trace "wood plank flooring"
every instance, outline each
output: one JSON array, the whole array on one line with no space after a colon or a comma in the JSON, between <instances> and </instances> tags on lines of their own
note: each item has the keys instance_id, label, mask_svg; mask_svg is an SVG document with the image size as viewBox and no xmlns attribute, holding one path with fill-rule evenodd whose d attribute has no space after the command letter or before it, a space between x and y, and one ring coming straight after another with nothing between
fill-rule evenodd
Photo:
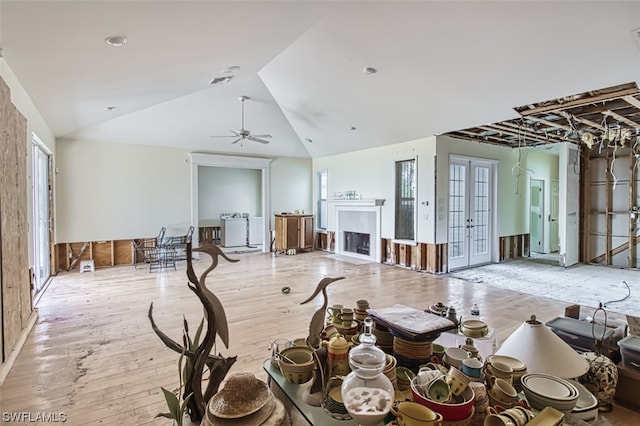
<instances>
[{"instance_id":1,"label":"wood plank flooring","mask_svg":"<svg viewBox=\"0 0 640 426\"><path fill-rule=\"evenodd\" d=\"M178 270L148 272L147 268L120 267L99 269L92 273L64 272L54 279L38 304L39 319L11 372L0 389L0 412L65 412L68 425L170 425L168 419L154 419L154 414L166 410L160 387L173 388L177 386L177 354L166 348L152 331L147 316L149 304L154 302L154 316L159 327L176 340L181 340L182 316L186 317L194 331L202 316L201 305L186 285L185 262L178 262ZM269 356L268 343L270 339L306 337L310 316L322 304L321 297L305 305L300 305L324 276L346 276L329 287L329 301L353 307L358 299L366 298L374 308L400 303L422 309L438 301L454 307L465 317L474 302L478 304L485 319L499 331L499 342L503 340L534 312L543 322L563 314L566 303L462 281L446 276L436 276L381 264L344 261L332 254L317 251L290 256L258 253L234 255L240 262L232 264L222 260L207 283L225 306L230 328L230 348L217 347L224 356L238 355L238 359L231 372L248 371L266 381L261 363ZM604 415L615 425L640 425L640 413L616 406L615 411ZM198 274L208 267L208 258L204 257L193 264ZM285 286L292 288L288 295L280 291Z\"/></svg>"}]
</instances>

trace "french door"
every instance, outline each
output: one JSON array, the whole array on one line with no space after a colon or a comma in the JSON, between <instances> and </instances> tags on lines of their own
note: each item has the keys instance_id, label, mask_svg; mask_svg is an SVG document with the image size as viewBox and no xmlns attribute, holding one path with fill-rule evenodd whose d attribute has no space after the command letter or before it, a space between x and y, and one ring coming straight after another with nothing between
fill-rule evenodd
<instances>
[{"instance_id":1,"label":"french door","mask_svg":"<svg viewBox=\"0 0 640 426\"><path fill-rule=\"evenodd\" d=\"M32 185L33 216L32 225L34 264L34 293L40 292L51 275L50 226L51 218L50 211L50 156L42 148L38 143L34 143L32 153Z\"/></svg>"},{"instance_id":2,"label":"french door","mask_svg":"<svg viewBox=\"0 0 640 426\"><path fill-rule=\"evenodd\" d=\"M451 158L449 172L449 226L448 239L449 269L453 270L490 262L491 261L493 209L493 198L492 190L493 166L491 162L478 159L465 159Z\"/></svg>"}]
</instances>

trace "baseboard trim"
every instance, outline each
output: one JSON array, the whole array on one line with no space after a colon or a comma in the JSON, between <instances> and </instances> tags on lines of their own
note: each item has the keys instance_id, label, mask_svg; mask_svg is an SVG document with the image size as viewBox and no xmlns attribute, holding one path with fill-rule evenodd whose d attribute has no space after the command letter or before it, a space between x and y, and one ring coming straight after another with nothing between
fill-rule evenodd
<instances>
[{"instance_id":1,"label":"baseboard trim","mask_svg":"<svg viewBox=\"0 0 640 426\"><path fill-rule=\"evenodd\" d=\"M16 344L8 356L6 362L0 365L0 385L2 385L7 377L19 354L26 341L29 334L33 328L37 321L38 317L38 310L34 309L30 317L26 327L23 329L18 340Z\"/></svg>"}]
</instances>

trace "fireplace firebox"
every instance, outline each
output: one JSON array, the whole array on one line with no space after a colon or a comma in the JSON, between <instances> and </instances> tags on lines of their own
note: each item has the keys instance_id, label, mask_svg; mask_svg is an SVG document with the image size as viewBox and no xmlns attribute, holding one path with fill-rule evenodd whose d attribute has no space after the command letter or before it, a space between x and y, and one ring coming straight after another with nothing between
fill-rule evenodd
<instances>
[{"instance_id":1,"label":"fireplace firebox","mask_svg":"<svg viewBox=\"0 0 640 426\"><path fill-rule=\"evenodd\" d=\"M370 256L370 234L366 233L344 231L344 251Z\"/></svg>"}]
</instances>

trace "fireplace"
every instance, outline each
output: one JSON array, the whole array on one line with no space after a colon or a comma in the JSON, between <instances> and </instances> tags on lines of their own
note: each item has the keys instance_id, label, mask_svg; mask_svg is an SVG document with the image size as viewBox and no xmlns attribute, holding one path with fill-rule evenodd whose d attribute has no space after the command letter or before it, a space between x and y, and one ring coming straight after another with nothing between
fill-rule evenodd
<instances>
[{"instance_id":1,"label":"fireplace","mask_svg":"<svg viewBox=\"0 0 640 426\"><path fill-rule=\"evenodd\" d=\"M370 234L357 232L344 231L344 242L343 246L345 251L364 255L369 256L370 254Z\"/></svg>"},{"instance_id":2,"label":"fireplace","mask_svg":"<svg viewBox=\"0 0 640 426\"><path fill-rule=\"evenodd\" d=\"M381 262L381 213L384 200L380 199L371 199L367 200L329 200L329 217L335 219L328 224L335 232L335 253L374 262Z\"/></svg>"}]
</instances>

